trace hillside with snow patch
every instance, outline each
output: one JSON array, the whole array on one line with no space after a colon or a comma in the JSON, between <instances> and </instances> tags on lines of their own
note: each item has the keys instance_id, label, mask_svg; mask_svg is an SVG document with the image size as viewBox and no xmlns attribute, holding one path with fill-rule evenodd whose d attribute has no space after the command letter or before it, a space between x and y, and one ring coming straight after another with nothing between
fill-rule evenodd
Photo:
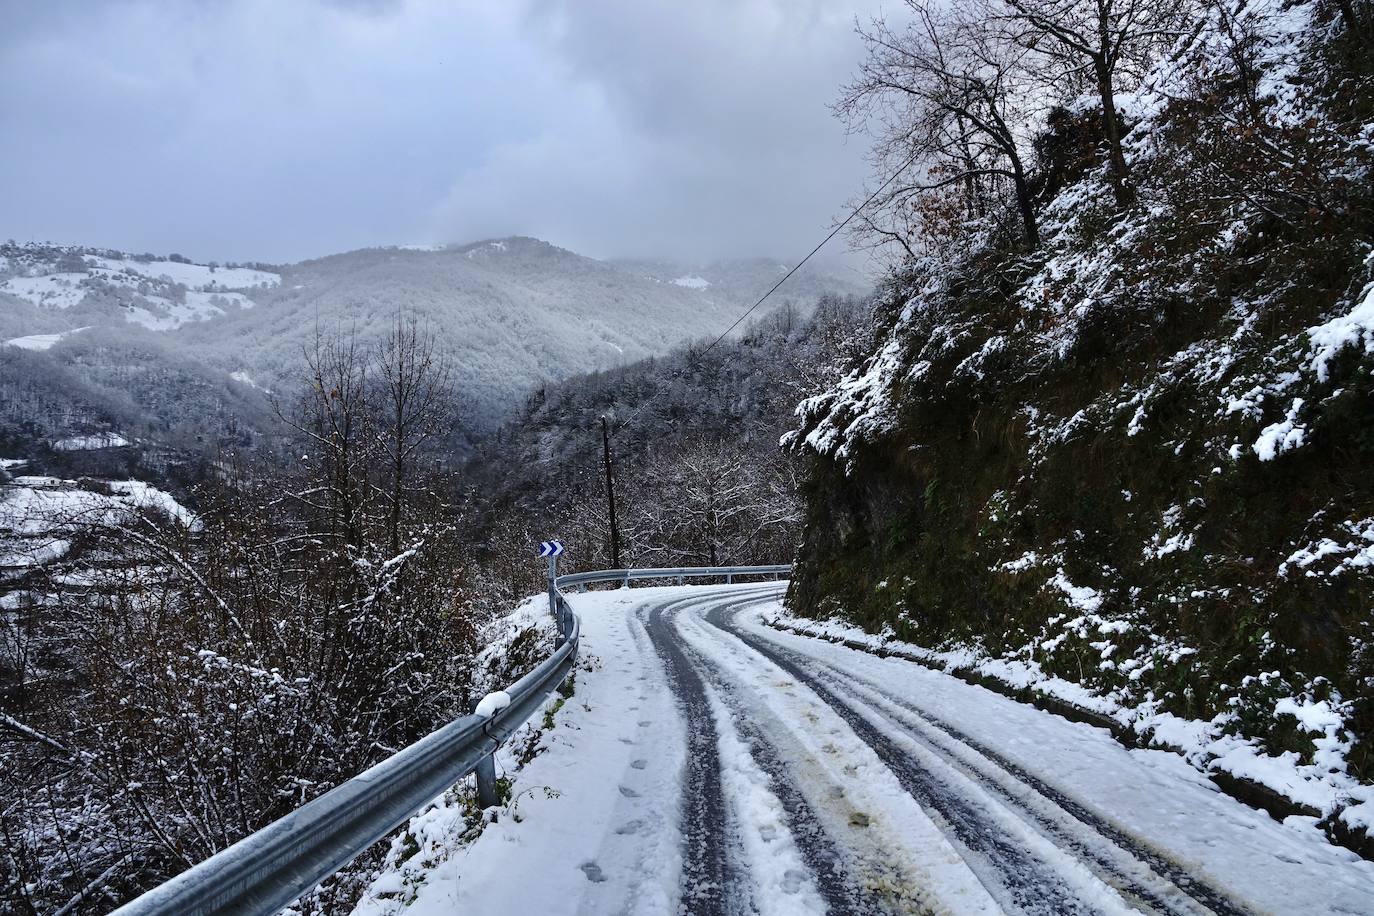
<instances>
[{"instance_id":1,"label":"hillside with snow patch","mask_svg":"<svg viewBox=\"0 0 1374 916\"><path fill-rule=\"evenodd\" d=\"M507 238L456 246L405 246L365 249L279 267L197 264L175 254L165 258L99 249L39 244L0 246L0 352L11 357L0 369L0 443L22 452L39 441L122 430L196 449L259 440L271 424L270 393L296 391L302 383L305 355L320 334L351 333L366 348L376 343L400 314L414 315L435 334L438 352L451 364L461 403L462 428L453 437L458 449L502 422L538 386L582 372L598 371L664 352L687 339L717 335L785 273L786 266L766 260L732 261L693 266L599 261L531 238ZM801 272L779 293L806 310L825 292L853 293L868 289L863 278L847 271L817 268Z\"/></svg>"},{"instance_id":2,"label":"hillside with snow patch","mask_svg":"<svg viewBox=\"0 0 1374 916\"><path fill-rule=\"evenodd\" d=\"M1374 737L1374 532L1374 410L1374 117L1368 65L1334 13L1316 4L1258 3L1204 29L1161 61L1122 102L1130 129L1123 144L1137 199L1120 209L1100 154L1078 163L1066 153L1088 148L1100 115L1088 101L1037 140L1038 170L1063 184L1041 208L1038 245L1022 247L990 235L965 237L962 250L917 260L889 282L880 304L886 331L864 365L827 393L803 404L789 444L815 461L809 528L790 602L805 616L838 618L929 651L957 654L961 664L1023 691L1053 682L1071 686L1075 700L1130 722L1142 743L1186 748L1197 767L1247 784L1278 811L1321 819L1331 835L1359 844L1369 823Z\"/></svg>"}]
</instances>

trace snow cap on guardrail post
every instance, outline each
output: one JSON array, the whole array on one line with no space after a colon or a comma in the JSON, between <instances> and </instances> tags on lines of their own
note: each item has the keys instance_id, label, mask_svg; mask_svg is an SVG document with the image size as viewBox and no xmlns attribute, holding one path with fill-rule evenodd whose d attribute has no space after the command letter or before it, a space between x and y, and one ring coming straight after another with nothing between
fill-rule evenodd
<instances>
[{"instance_id":1,"label":"snow cap on guardrail post","mask_svg":"<svg viewBox=\"0 0 1374 916\"><path fill-rule=\"evenodd\" d=\"M498 805L498 798L493 751L478 760L474 769L479 807L484 809ZM512 704L511 696L504 691L496 691L483 697L474 707L474 714L489 719Z\"/></svg>"}]
</instances>

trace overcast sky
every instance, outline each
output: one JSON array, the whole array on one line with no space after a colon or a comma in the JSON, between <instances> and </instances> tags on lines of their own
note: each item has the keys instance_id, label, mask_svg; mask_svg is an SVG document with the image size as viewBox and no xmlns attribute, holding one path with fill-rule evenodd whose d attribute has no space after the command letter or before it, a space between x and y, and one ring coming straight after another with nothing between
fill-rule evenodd
<instances>
[{"instance_id":1,"label":"overcast sky","mask_svg":"<svg viewBox=\"0 0 1374 916\"><path fill-rule=\"evenodd\" d=\"M852 20L878 4L851 0L249 0L0 0L0 238L52 240L212 259L286 261L377 244L455 242L527 233L597 257L658 255L693 258L763 254L793 259L810 250L865 178L863 137L848 137L826 108L861 58Z\"/></svg>"}]
</instances>

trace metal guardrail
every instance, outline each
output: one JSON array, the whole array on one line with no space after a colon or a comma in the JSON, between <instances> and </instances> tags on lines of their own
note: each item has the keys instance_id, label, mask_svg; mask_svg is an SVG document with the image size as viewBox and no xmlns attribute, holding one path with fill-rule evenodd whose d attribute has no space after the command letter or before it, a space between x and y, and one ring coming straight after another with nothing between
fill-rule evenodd
<instances>
[{"instance_id":1,"label":"metal guardrail","mask_svg":"<svg viewBox=\"0 0 1374 916\"><path fill-rule=\"evenodd\" d=\"M556 579L558 588L577 586L601 582L619 581L626 587L633 581L671 579L681 586L686 578L724 578L728 584L740 576L770 576L776 579L789 575L792 568L790 564L766 566L702 567L659 568L639 569L603 570L561 576Z\"/></svg>"},{"instance_id":2,"label":"metal guardrail","mask_svg":"<svg viewBox=\"0 0 1374 916\"><path fill-rule=\"evenodd\" d=\"M655 579L724 578L731 583L737 576L785 576L791 565L778 566L603 570L557 577L550 592L558 614L559 645L548 659L505 690L511 703L488 717L474 714L455 720L357 776L114 911L115 916L273 916L373 845L467 775L477 773L479 800L495 802L493 754L503 741L540 709L573 669L580 638L580 622L561 590L565 587Z\"/></svg>"}]
</instances>

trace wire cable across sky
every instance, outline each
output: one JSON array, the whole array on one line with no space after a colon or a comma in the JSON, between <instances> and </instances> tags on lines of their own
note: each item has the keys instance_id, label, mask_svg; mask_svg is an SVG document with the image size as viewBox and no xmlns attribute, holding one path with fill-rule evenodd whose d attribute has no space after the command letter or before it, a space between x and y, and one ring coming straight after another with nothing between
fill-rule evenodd
<instances>
[{"instance_id":1,"label":"wire cable across sky","mask_svg":"<svg viewBox=\"0 0 1374 916\"><path fill-rule=\"evenodd\" d=\"M695 358L703 357L719 344L756 310L778 289L854 219L861 212L895 181L916 159L920 153L919 149L910 156L874 191L862 202L851 210L844 220L839 223L805 256L746 310L723 332L701 351ZM630 426L642 413L658 399L656 395L644 403L625 421L617 425L610 437L615 438L619 433ZM682 373L680 369L673 379Z\"/></svg>"}]
</instances>

